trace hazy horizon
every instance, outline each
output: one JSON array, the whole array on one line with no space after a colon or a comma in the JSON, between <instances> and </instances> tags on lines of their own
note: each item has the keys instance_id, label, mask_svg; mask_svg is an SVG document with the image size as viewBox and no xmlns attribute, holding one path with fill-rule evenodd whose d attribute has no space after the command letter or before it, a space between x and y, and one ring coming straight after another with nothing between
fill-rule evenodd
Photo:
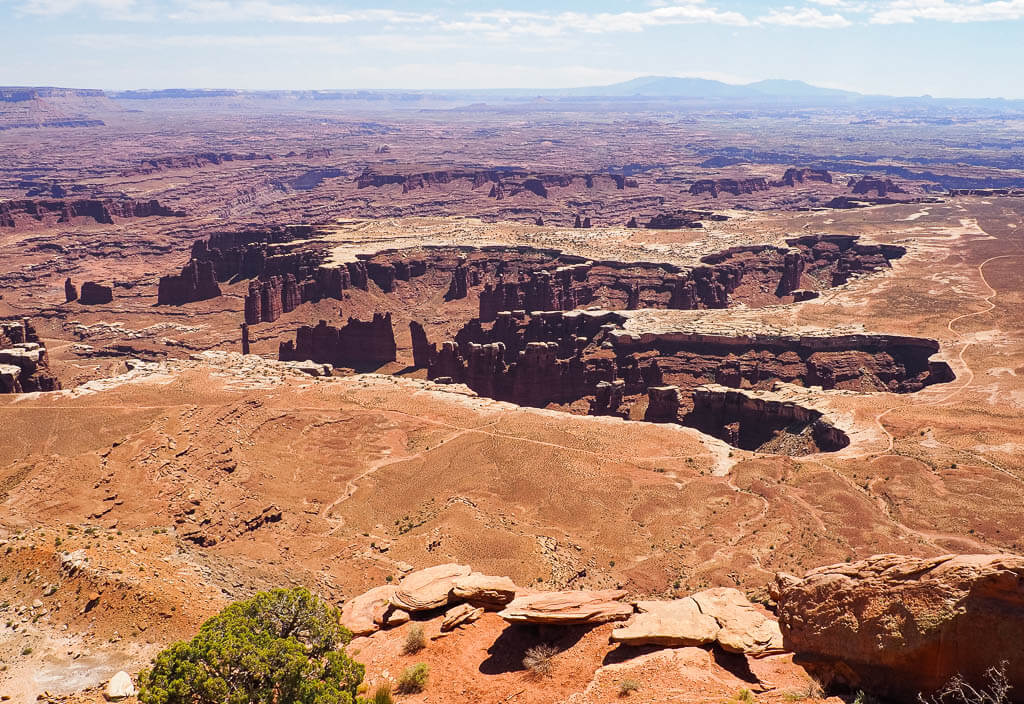
<instances>
[{"instance_id":1,"label":"hazy horizon","mask_svg":"<svg viewBox=\"0 0 1024 704\"><path fill-rule=\"evenodd\" d=\"M604 85L650 75L707 78L737 85L777 78L875 95L1024 99L1024 73L1005 69L1020 62L1019 42L1024 33L1024 0L809 0L770 2L747 0L636 0L559 3L556 7L534 0L482 10L468 0L449 0L431 8L406 0L369 5L325 0L0 0L0 18L9 29L0 70L0 85L90 87L117 90L177 88L226 88L248 90L315 90L378 89L408 90L557 89Z\"/></svg>"}]
</instances>

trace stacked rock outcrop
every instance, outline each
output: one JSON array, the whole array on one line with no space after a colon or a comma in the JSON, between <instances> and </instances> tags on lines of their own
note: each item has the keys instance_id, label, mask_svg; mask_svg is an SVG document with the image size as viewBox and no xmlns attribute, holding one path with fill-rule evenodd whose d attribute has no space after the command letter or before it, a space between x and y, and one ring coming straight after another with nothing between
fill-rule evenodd
<instances>
[{"instance_id":1,"label":"stacked rock outcrop","mask_svg":"<svg viewBox=\"0 0 1024 704\"><path fill-rule=\"evenodd\" d=\"M784 646L778 623L763 612L756 609L742 593L733 588L719 587L706 590L682 599L667 601L638 601L633 604L637 612L628 623L612 632L611 641L635 646L652 645L673 647L703 645L715 643L727 652L759 656L783 652Z\"/></svg>"},{"instance_id":2,"label":"stacked rock outcrop","mask_svg":"<svg viewBox=\"0 0 1024 704\"><path fill-rule=\"evenodd\" d=\"M541 592L517 597L498 614L505 620L512 623L551 624L559 625L598 624L626 620L632 616L634 607L621 601L628 594L622 590L577 591Z\"/></svg>"},{"instance_id":3,"label":"stacked rock outcrop","mask_svg":"<svg viewBox=\"0 0 1024 704\"><path fill-rule=\"evenodd\" d=\"M484 610L499 610L513 600L518 589L512 581L505 577L485 575L471 570L468 566L456 564L443 564L410 573L397 584L377 587L346 602L342 607L341 622L357 636L371 634L381 629L404 623L410 619L410 615L447 609L442 630L449 630L477 619Z\"/></svg>"},{"instance_id":4,"label":"stacked rock outcrop","mask_svg":"<svg viewBox=\"0 0 1024 704\"><path fill-rule=\"evenodd\" d=\"M399 584L376 587L345 602L341 612L341 622L357 636L366 636L407 621L415 615L421 620L432 615L441 618L440 631L445 632L480 618L485 610L492 610L507 623L556 627L567 626L590 627L611 622L628 622L612 630L610 642L633 646L657 646L668 647L714 645L727 652L759 657L783 652L783 643L778 624L767 612L754 606L736 589L719 587L696 593L683 599L626 601L627 592L619 589L594 590L538 591L520 589L510 579L472 572L470 567L457 564L443 564L409 573Z\"/></svg>"}]
</instances>

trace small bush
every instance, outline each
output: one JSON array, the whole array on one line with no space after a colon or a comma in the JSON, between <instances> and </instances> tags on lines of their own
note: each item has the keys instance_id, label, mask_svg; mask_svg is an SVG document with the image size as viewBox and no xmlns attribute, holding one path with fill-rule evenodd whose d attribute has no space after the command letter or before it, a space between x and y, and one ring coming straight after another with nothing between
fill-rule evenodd
<instances>
[{"instance_id":1,"label":"small bush","mask_svg":"<svg viewBox=\"0 0 1024 704\"><path fill-rule=\"evenodd\" d=\"M23 656L27 656L32 654L33 650L33 648L29 647L25 647L21 652L22 657Z\"/></svg>"},{"instance_id":2,"label":"small bush","mask_svg":"<svg viewBox=\"0 0 1024 704\"><path fill-rule=\"evenodd\" d=\"M742 704L753 704L755 701L755 697L752 691L746 688L742 688L738 693L734 699Z\"/></svg>"},{"instance_id":3,"label":"small bush","mask_svg":"<svg viewBox=\"0 0 1024 704\"><path fill-rule=\"evenodd\" d=\"M628 679L621 681L618 693L620 697L624 697L628 696L634 692L639 690L640 686L635 680Z\"/></svg>"},{"instance_id":4,"label":"small bush","mask_svg":"<svg viewBox=\"0 0 1024 704\"><path fill-rule=\"evenodd\" d=\"M552 658L559 653L557 648L549 644L540 644L530 648L525 652L523 660L523 666L533 675L538 677L549 676L553 668Z\"/></svg>"},{"instance_id":5,"label":"small bush","mask_svg":"<svg viewBox=\"0 0 1024 704\"><path fill-rule=\"evenodd\" d=\"M391 687L387 684L380 684L375 690L373 696L370 700L371 704L394 704L394 700L391 693Z\"/></svg>"},{"instance_id":6,"label":"small bush","mask_svg":"<svg viewBox=\"0 0 1024 704\"><path fill-rule=\"evenodd\" d=\"M404 669L397 682L396 691L401 694L412 694L421 692L425 689L429 675L429 668L424 662Z\"/></svg>"},{"instance_id":7,"label":"small bush","mask_svg":"<svg viewBox=\"0 0 1024 704\"><path fill-rule=\"evenodd\" d=\"M943 687L926 699L922 694L918 695L919 704L1006 704L1011 701L1008 693L1012 688L1007 677L1007 662L1003 661L997 666L990 667L985 674L985 684L975 687L958 675L949 680Z\"/></svg>"},{"instance_id":8,"label":"small bush","mask_svg":"<svg viewBox=\"0 0 1024 704\"><path fill-rule=\"evenodd\" d=\"M854 704L879 704L879 700L873 696L864 692L860 690L856 694L854 700Z\"/></svg>"},{"instance_id":9,"label":"small bush","mask_svg":"<svg viewBox=\"0 0 1024 704\"><path fill-rule=\"evenodd\" d=\"M788 692L784 695L787 701L801 701L807 699L819 699L824 697L824 692L821 686L814 680L810 680L805 688L797 691Z\"/></svg>"},{"instance_id":10,"label":"small bush","mask_svg":"<svg viewBox=\"0 0 1024 704\"><path fill-rule=\"evenodd\" d=\"M402 651L403 654L408 655L414 654L419 652L425 648L426 642L422 626L418 625L412 625L407 632Z\"/></svg>"}]
</instances>

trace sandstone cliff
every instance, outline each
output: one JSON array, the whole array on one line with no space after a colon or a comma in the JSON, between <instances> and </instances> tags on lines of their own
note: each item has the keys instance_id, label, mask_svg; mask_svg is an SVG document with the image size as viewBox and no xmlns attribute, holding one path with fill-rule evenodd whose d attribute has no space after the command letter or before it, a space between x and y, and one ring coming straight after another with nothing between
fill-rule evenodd
<instances>
[{"instance_id":1,"label":"sandstone cliff","mask_svg":"<svg viewBox=\"0 0 1024 704\"><path fill-rule=\"evenodd\" d=\"M302 361L309 360L339 366L379 365L396 360L396 346L390 313L375 313L371 321L364 322L353 318L339 328L329 325L322 319L315 327L303 326L298 329L295 341L282 342L278 357L282 361Z\"/></svg>"},{"instance_id":2,"label":"sandstone cliff","mask_svg":"<svg viewBox=\"0 0 1024 704\"><path fill-rule=\"evenodd\" d=\"M61 385L48 366L46 349L28 318L18 321L0 321L0 393L15 393L59 390Z\"/></svg>"},{"instance_id":3,"label":"sandstone cliff","mask_svg":"<svg viewBox=\"0 0 1024 704\"><path fill-rule=\"evenodd\" d=\"M1024 558L1016 555L949 555L931 558L880 555L863 560L813 569L802 578L781 574L776 579L775 593L785 647L795 653L798 661L826 683L841 685L900 700L911 700L921 693L929 695L958 673L975 686L983 684L986 670L1005 661L1013 701L1024 700L1024 653L1019 646L1024 626Z\"/></svg>"}]
</instances>

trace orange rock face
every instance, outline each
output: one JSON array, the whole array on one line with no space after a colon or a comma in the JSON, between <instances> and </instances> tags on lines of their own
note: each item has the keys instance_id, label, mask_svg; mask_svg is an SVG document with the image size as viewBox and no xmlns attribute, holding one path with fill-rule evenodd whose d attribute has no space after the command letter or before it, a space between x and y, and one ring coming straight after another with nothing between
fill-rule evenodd
<instances>
[{"instance_id":1,"label":"orange rock face","mask_svg":"<svg viewBox=\"0 0 1024 704\"><path fill-rule=\"evenodd\" d=\"M822 680L888 696L908 699L935 691L956 674L975 684L983 683L985 670L1004 661L1014 693L1024 688L1024 656L1019 646L1024 627L1024 558L1014 555L949 555L930 559L881 554L861 561L818 568L807 573L802 579L780 573L777 578L780 624L786 648L796 653L797 659Z\"/></svg>"}]
</instances>

